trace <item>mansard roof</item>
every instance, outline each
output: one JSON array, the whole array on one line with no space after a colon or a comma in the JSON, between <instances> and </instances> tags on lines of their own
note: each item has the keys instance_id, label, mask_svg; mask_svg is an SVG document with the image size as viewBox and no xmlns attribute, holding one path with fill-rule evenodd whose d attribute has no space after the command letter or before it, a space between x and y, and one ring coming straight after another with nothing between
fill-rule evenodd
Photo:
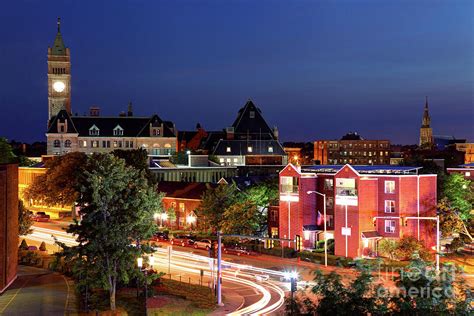
<instances>
[{"instance_id":1,"label":"mansard roof","mask_svg":"<svg viewBox=\"0 0 474 316\"><path fill-rule=\"evenodd\" d=\"M256 107L254 103L249 99L244 106L239 110L238 115L232 126L234 129L234 134L247 135L247 138L256 139L276 139L272 129L268 125L263 117L260 109Z\"/></svg>"},{"instance_id":2,"label":"mansard roof","mask_svg":"<svg viewBox=\"0 0 474 316\"><path fill-rule=\"evenodd\" d=\"M253 155L279 156L286 155L281 145L278 141L274 140L220 140L216 146L213 153L214 155L223 156ZM252 151L248 151L249 147L252 147ZM268 151L271 146L272 151ZM230 152L226 150L230 147Z\"/></svg>"},{"instance_id":3,"label":"mansard roof","mask_svg":"<svg viewBox=\"0 0 474 316\"><path fill-rule=\"evenodd\" d=\"M173 123L169 121L163 121L156 115L149 117L121 116L114 117L96 116L70 116L65 110L61 110L57 115L52 118L48 132L49 133L58 133L57 124L58 120L68 119L68 132L77 133L81 136L89 136L89 129L95 125L99 130L99 137L111 137L115 136L113 131L119 124L123 131L123 137L150 137L149 129L148 128L150 125L159 126L163 125L163 132L161 136L166 137L175 137Z\"/></svg>"}]
</instances>

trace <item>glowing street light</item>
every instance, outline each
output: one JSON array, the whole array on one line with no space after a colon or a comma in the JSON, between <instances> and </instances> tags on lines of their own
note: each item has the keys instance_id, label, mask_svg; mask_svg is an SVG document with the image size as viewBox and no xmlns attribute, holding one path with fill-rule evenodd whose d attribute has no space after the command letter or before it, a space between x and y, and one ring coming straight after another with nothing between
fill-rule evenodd
<instances>
[{"instance_id":1,"label":"glowing street light","mask_svg":"<svg viewBox=\"0 0 474 316\"><path fill-rule=\"evenodd\" d=\"M143 258L139 257L138 259L137 257L137 265L139 269L140 267L140 270L143 266Z\"/></svg>"}]
</instances>

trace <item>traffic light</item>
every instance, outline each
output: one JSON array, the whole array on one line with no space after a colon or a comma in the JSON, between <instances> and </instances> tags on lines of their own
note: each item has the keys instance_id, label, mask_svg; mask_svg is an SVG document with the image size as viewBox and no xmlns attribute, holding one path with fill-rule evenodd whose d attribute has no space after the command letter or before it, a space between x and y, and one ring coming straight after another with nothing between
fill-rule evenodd
<instances>
[{"instance_id":1,"label":"traffic light","mask_svg":"<svg viewBox=\"0 0 474 316\"><path fill-rule=\"evenodd\" d=\"M408 226L408 219L406 219L402 218L402 223L404 226Z\"/></svg>"},{"instance_id":2,"label":"traffic light","mask_svg":"<svg viewBox=\"0 0 474 316\"><path fill-rule=\"evenodd\" d=\"M373 221L373 226L376 227L377 223L377 219L374 217L372 221Z\"/></svg>"}]
</instances>

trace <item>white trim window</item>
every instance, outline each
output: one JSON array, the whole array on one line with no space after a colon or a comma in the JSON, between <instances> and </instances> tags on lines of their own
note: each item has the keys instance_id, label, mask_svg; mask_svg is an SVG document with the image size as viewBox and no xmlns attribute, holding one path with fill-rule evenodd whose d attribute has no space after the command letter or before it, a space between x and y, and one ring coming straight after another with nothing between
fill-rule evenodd
<instances>
[{"instance_id":1,"label":"white trim window","mask_svg":"<svg viewBox=\"0 0 474 316\"><path fill-rule=\"evenodd\" d=\"M394 194L395 192L395 181L390 180L386 180L384 184L385 185L385 189L384 192L388 194Z\"/></svg>"},{"instance_id":2,"label":"white trim window","mask_svg":"<svg viewBox=\"0 0 474 316\"><path fill-rule=\"evenodd\" d=\"M395 233L395 220L385 220L385 233Z\"/></svg>"},{"instance_id":3,"label":"white trim window","mask_svg":"<svg viewBox=\"0 0 474 316\"><path fill-rule=\"evenodd\" d=\"M231 151L231 147L229 146L226 147L226 152L230 153Z\"/></svg>"},{"instance_id":4,"label":"white trim window","mask_svg":"<svg viewBox=\"0 0 474 316\"><path fill-rule=\"evenodd\" d=\"M119 125L117 125L113 130L113 135L116 136L123 136L124 129Z\"/></svg>"},{"instance_id":5,"label":"white trim window","mask_svg":"<svg viewBox=\"0 0 474 316\"><path fill-rule=\"evenodd\" d=\"M250 153L254 152L253 151L253 147L252 146L248 146L247 151Z\"/></svg>"},{"instance_id":6,"label":"white trim window","mask_svg":"<svg viewBox=\"0 0 474 316\"><path fill-rule=\"evenodd\" d=\"M269 153L273 153L273 148L274 147L270 146L269 145L268 150Z\"/></svg>"},{"instance_id":7,"label":"white trim window","mask_svg":"<svg viewBox=\"0 0 474 316\"><path fill-rule=\"evenodd\" d=\"M53 145L55 148L59 148L60 146L60 140L54 140Z\"/></svg>"},{"instance_id":8,"label":"white trim window","mask_svg":"<svg viewBox=\"0 0 474 316\"><path fill-rule=\"evenodd\" d=\"M394 213L395 211L395 201L393 200L385 200L385 213Z\"/></svg>"},{"instance_id":9,"label":"white trim window","mask_svg":"<svg viewBox=\"0 0 474 316\"><path fill-rule=\"evenodd\" d=\"M98 127L94 124L90 129L89 127L89 135L92 136L98 136L100 135L100 131Z\"/></svg>"}]
</instances>

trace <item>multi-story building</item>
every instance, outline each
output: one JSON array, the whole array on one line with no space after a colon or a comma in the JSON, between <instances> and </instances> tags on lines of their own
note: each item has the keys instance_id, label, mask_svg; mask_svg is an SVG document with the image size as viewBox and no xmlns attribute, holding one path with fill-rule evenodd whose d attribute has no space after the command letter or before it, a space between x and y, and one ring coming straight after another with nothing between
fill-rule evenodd
<instances>
[{"instance_id":1,"label":"multi-story building","mask_svg":"<svg viewBox=\"0 0 474 316\"><path fill-rule=\"evenodd\" d=\"M459 174L463 175L465 179L472 181L474 181L474 162L472 162L470 163L464 164L457 167L451 168L447 168L448 175L449 174Z\"/></svg>"},{"instance_id":2,"label":"multi-story building","mask_svg":"<svg viewBox=\"0 0 474 316\"><path fill-rule=\"evenodd\" d=\"M17 278L18 256L18 246L19 242L18 237L18 164L0 164L0 294Z\"/></svg>"},{"instance_id":3,"label":"multi-story building","mask_svg":"<svg viewBox=\"0 0 474 316\"><path fill-rule=\"evenodd\" d=\"M428 103L428 98L426 97L425 101L424 114L423 112L422 124L420 130L420 135L419 146L423 148L432 148L434 144L433 134L432 129L430 125L431 123L431 119L429 114Z\"/></svg>"},{"instance_id":4,"label":"multi-story building","mask_svg":"<svg viewBox=\"0 0 474 316\"><path fill-rule=\"evenodd\" d=\"M230 166L246 166L285 165L287 156L278 140L278 131L276 127L270 128L263 117L260 109L256 107L252 101L248 100L244 107L240 109L237 117L232 126L227 128L222 132L209 132L207 137L203 143L203 148L216 157L221 165Z\"/></svg>"},{"instance_id":5,"label":"multi-story building","mask_svg":"<svg viewBox=\"0 0 474 316\"><path fill-rule=\"evenodd\" d=\"M391 152L389 140L365 140L356 132L352 132L345 135L339 140L319 140L314 142L314 160L323 165L330 164L336 164L371 165L385 165L390 163L390 156Z\"/></svg>"},{"instance_id":6,"label":"multi-story building","mask_svg":"<svg viewBox=\"0 0 474 316\"><path fill-rule=\"evenodd\" d=\"M455 143L455 149L460 152L463 152L464 154L464 164L467 164L474 163L474 143L469 143L463 142L461 143Z\"/></svg>"},{"instance_id":7,"label":"multi-story building","mask_svg":"<svg viewBox=\"0 0 474 316\"><path fill-rule=\"evenodd\" d=\"M130 102L127 113L123 112L120 116L100 116L100 110L96 107L91 107L89 116L82 116L72 115L71 108L71 70L70 49L65 46L60 30L60 21L58 18L58 28L53 47L48 47L48 129L46 134L47 138L47 155L59 155L74 151L89 153L98 152L107 152L117 149L128 149L145 148L151 156L165 156L173 154L177 149L177 132L173 122L164 121L156 115L145 117L139 117L133 116L132 106Z\"/></svg>"},{"instance_id":8,"label":"multi-story building","mask_svg":"<svg viewBox=\"0 0 474 316\"><path fill-rule=\"evenodd\" d=\"M199 219L196 211L199 207L202 201L203 194L210 188L215 188L217 184L190 182L192 183L178 182L167 182L163 181L158 184L158 191L165 194L162 201L166 216L162 217L157 217L156 220L161 226L165 226L177 229L188 229L195 228L199 223ZM175 219L167 215L171 208L175 214Z\"/></svg>"},{"instance_id":9,"label":"multi-story building","mask_svg":"<svg viewBox=\"0 0 474 316\"><path fill-rule=\"evenodd\" d=\"M96 107L91 109L90 116L70 116L66 110L60 110L51 120L47 133L47 153L50 155L61 155L69 152L76 151L83 152L88 154L98 152L108 152L118 149L132 149L143 148L147 150L150 156L168 156L176 152L177 146L177 140L175 127L172 122L162 120L156 115L149 117L139 117L133 116L133 112L129 110L127 116L101 116Z\"/></svg>"},{"instance_id":10,"label":"multi-story building","mask_svg":"<svg viewBox=\"0 0 474 316\"><path fill-rule=\"evenodd\" d=\"M324 238L323 233L324 220L326 220L328 239L335 238L335 255L350 257L371 256L377 252L377 243L384 238L399 238L406 235L411 235L421 240L429 247L433 246L435 241L433 223L426 220L402 220L407 217L436 216L436 175L418 174L418 168L411 167L389 166L318 165L300 168L290 164L280 174L279 237L284 238L295 239L297 235L301 236L303 248L313 248L316 240ZM326 218L324 218L324 206L322 193L326 198Z\"/></svg>"}]
</instances>

